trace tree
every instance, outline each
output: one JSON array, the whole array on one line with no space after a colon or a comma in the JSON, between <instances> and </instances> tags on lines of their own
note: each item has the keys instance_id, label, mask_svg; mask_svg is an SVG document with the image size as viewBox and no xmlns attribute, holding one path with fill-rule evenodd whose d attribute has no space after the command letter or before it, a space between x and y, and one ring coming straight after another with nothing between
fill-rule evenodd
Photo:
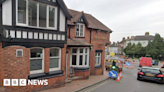
<instances>
[{"instance_id":1,"label":"tree","mask_svg":"<svg viewBox=\"0 0 164 92\"><path fill-rule=\"evenodd\" d=\"M160 38L162 37L158 34L156 34L153 41L151 42L150 40L147 47L146 52L147 55L151 55L154 59L158 59L160 55L164 55L164 45L163 38Z\"/></svg>"}]
</instances>

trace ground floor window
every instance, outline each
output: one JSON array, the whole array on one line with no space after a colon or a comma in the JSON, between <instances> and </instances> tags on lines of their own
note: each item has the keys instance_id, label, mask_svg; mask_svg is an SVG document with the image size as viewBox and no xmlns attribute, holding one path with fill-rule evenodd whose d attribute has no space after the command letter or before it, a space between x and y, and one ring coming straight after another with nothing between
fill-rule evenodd
<instances>
[{"instance_id":1,"label":"ground floor window","mask_svg":"<svg viewBox=\"0 0 164 92\"><path fill-rule=\"evenodd\" d=\"M31 48L30 51L30 74L41 73L45 72L44 71L44 49L42 48Z\"/></svg>"},{"instance_id":2,"label":"ground floor window","mask_svg":"<svg viewBox=\"0 0 164 92\"><path fill-rule=\"evenodd\" d=\"M96 52L95 57L95 66L100 65L101 65L101 52Z\"/></svg>"},{"instance_id":3,"label":"ground floor window","mask_svg":"<svg viewBox=\"0 0 164 92\"><path fill-rule=\"evenodd\" d=\"M85 66L89 66L89 48L72 48L71 51L71 61L70 59L71 63L71 66L81 67Z\"/></svg>"},{"instance_id":4,"label":"ground floor window","mask_svg":"<svg viewBox=\"0 0 164 92\"><path fill-rule=\"evenodd\" d=\"M50 51L50 56L49 69L50 71L61 70L61 49L59 48L51 48Z\"/></svg>"}]
</instances>

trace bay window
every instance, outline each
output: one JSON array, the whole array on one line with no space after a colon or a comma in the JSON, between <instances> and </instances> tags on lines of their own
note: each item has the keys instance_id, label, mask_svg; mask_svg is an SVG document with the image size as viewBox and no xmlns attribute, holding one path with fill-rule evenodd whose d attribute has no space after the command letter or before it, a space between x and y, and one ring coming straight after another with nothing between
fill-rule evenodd
<instances>
[{"instance_id":1,"label":"bay window","mask_svg":"<svg viewBox=\"0 0 164 92\"><path fill-rule=\"evenodd\" d=\"M17 7L16 10L16 22L18 26L27 26L31 27L42 28L57 29L57 7L44 4L36 2L37 1L27 0L15 0L17 1L16 6Z\"/></svg>"},{"instance_id":2,"label":"bay window","mask_svg":"<svg viewBox=\"0 0 164 92\"><path fill-rule=\"evenodd\" d=\"M30 49L30 74L41 73L45 72L44 71L44 49L40 48L34 48Z\"/></svg>"},{"instance_id":3,"label":"bay window","mask_svg":"<svg viewBox=\"0 0 164 92\"><path fill-rule=\"evenodd\" d=\"M61 70L61 49L59 48L51 48L50 51L50 58L49 69L50 71Z\"/></svg>"},{"instance_id":4,"label":"bay window","mask_svg":"<svg viewBox=\"0 0 164 92\"><path fill-rule=\"evenodd\" d=\"M71 51L72 51L71 56L71 66L72 66L78 67L89 66L89 48L72 48Z\"/></svg>"},{"instance_id":5,"label":"bay window","mask_svg":"<svg viewBox=\"0 0 164 92\"><path fill-rule=\"evenodd\" d=\"M85 32L84 28L85 30L85 25L80 23L77 23L76 28L76 36L79 37L84 37L84 30Z\"/></svg>"},{"instance_id":6,"label":"bay window","mask_svg":"<svg viewBox=\"0 0 164 92\"><path fill-rule=\"evenodd\" d=\"M95 66L101 65L101 53L100 52L96 52L95 59Z\"/></svg>"}]
</instances>

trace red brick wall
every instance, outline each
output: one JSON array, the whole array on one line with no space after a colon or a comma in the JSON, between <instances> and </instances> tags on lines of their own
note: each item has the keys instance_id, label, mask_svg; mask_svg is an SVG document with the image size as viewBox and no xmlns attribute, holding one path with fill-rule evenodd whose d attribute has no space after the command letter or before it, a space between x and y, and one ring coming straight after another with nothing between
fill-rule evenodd
<instances>
[{"instance_id":1,"label":"red brick wall","mask_svg":"<svg viewBox=\"0 0 164 92\"><path fill-rule=\"evenodd\" d=\"M3 48L1 46L1 42L0 44L0 76L1 81L0 88L0 92L3 90L5 92L13 92L13 90L17 92L35 91L38 90L53 88L55 87L64 85L65 81L65 76L61 76L53 78L49 78L48 81L48 86L43 86L39 85L33 86L32 85L24 87L11 87L13 86L7 87L3 87L2 80L5 79L27 79L30 74L30 48L26 48L22 46L10 46ZM46 48L44 50L45 54L44 63L45 65L44 70L45 68L45 73L48 73L49 71L49 56L50 48ZM66 53L66 45L65 43L65 48L62 48L61 51L61 70L65 72L65 63L66 57L65 59ZM16 49L23 49L23 57L16 57ZM3 74L4 76L4 77L2 76Z\"/></svg>"},{"instance_id":2,"label":"red brick wall","mask_svg":"<svg viewBox=\"0 0 164 92\"><path fill-rule=\"evenodd\" d=\"M77 76L81 76L84 77L80 79L88 79L90 75L90 71L74 71L76 77Z\"/></svg>"},{"instance_id":3,"label":"red brick wall","mask_svg":"<svg viewBox=\"0 0 164 92\"><path fill-rule=\"evenodd\" d=\"M102 67L104 67L105 51L105 45L106 43L110 43L109 40L110 36L109 34L111 33L107 33L103 31L97 32L97 30L92 30L91 33L91 43L93 46L91 51L90 52L90 65L91 71L89 72L93 75L98 75L103 74L103 72L104 68L96 69L94 69L95 65L95 51L98 50L103 50L103 52L101 54L101 63ZM90 43L90 30L92 29L88 29L85 25L85 38L75 37L76 33L76 27L75 26L71 27L70 31L68 27L67 30L68 30L67 33L68 38L69 36L69 30L70 32L70 38L73 38L84 39L88 42ZM69 65L67 66L70 66L70 60L69 62L70 58L70 53L69 51L68 59L69 63L68 61ZM99 37L101 38L99 39L95 39L95 36ZM105 39L100 39L103 37L107 38ZM67 48L68 52L70 49L71 48ZM107 46L108 48L110 47L108 46ZM69 72L69 69L68 70Z\"/></svg>"}]
</instances>

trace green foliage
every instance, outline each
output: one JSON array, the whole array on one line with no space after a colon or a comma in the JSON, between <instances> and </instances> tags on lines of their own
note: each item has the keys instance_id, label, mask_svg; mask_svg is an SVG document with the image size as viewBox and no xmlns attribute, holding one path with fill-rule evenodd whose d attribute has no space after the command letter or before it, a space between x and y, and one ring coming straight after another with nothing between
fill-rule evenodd
<instances>
[{"instance_id":1,"label":"green foliage","mask_svg":"<svg viewBox=\"0 0 164 92\"><path fill-rule=\"evenodd\" d=\"M137 45L129 43L127 47L124 49L124 53L128 55L133 55L133 58L136 54L138 57L150 55L152 57L157 59L160 57L158 56L163 56L164 54L164 45L163 38L161 38L159 34L156 34L153 41L151 42L150 40L147 46L146 47L142 47L141 43L138 43Z\"/></svg>"}]
</instances>

